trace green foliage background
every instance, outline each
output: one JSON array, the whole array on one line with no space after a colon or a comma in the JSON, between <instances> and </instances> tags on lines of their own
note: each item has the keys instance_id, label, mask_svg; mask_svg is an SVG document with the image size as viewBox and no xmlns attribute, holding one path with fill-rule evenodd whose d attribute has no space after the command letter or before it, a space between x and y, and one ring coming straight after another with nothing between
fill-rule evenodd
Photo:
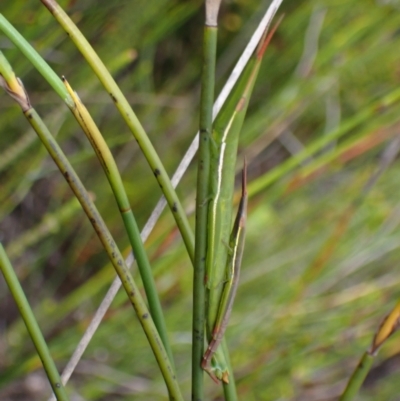
<instances>
[{"instance_id":1,"label":"green foliage background","mask_svg":"<svg viewBox=\"0 0 400 401\"><path fill-rule=\"evenodd\" d=\"M400 189L398 161L391 165L367 195L361 190L380 163L382 151L399 135L399 104L374 107L361 122L276 180L268 187L254 187L249 206L248 231L240 285L227 335L240 396L242 400L336 400L380 322L399 299ZM293 156L294 149L306 148L365 110L370 104L397 89L400 77L400 1L284 0L282 8L286 15L265 56L241 138L239 161L248 158L250 181L268 177ZM0 227L2 238L60 369L64 366L115 275L100 244L62 177L10 99L0 95ZM110 2L65 0L61 2L111 71L133 106L171 175L197 130L203 14L201 1L161 0L116 1ZM65 75L85 102L107 140L120 168L139 224L143 226L161 193L144 159L110 99L71 42L38 0L1 0L0 10L44 57L59 75ZM125 295L120 292L68 386L72 400L166 400L162 377ZM128 243L111 192L89 144L68 111L46 83L5 36L0 34L0 46L24 83L35 107L46 119L83 180L96 198L96 204L123 249ZM169 212L164 213L147 245L167 319L179 377L187 399L190 391L191 291L192 268ZM2 400L44 399L49 392L41 366L4 282L0 279L0 396ZM223 3L218 55L217 86L219 91L269 1L237 0ZM395 334L382 350L360 396L360 400L398 400L399 344ZM194 162L177 190L189 214L193 212L195 196L195 166ZM207 385L208 399L219 399L222 390L211 382ZM328 242L332 248L319 268L314 261ZM337 224L345 216L350 216L340 228Z\"/></svg>"}]
</instances>

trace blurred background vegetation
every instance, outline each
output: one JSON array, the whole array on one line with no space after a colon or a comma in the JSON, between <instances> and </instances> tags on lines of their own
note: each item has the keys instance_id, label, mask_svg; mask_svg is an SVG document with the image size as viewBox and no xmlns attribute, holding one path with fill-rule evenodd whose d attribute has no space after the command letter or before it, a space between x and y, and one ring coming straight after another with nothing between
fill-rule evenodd
<instances>
[{"instance_id":1,"label":"blurred background vegetation","mask_svg":"<svg viewBox=\"0 0 400 401\"><path fill-rule=\"evenodd\" d=\"M399 147L400 105L384 97L396 91L400 78L400 0L284 0L281 11L287 13L265 56L240 141L239 165L245 154L248 161L251 193L246 247L240 284L227 336L241 400L294 400L323 401L336 400L383 317L400 297L399 259L400 255L400 166L397 160L389 165L388 149L395 155ZM0 234L60 369L65 364L115 275L94 233L66 183L11 99L4 94L0 99ZM201 0L116 0L111 2L64 0L59 3L71 15L110 70L137 113L171 176L197 130L203 16ZM161 193L145 160L107 94L61 28L38 0L1 0L0 11L45 58L59 75L65 75L85 102L115 155L140 226L146 222ZM123 291L116 298L67 387L73 400L166 400L165 387L150 349ZM89 190L95 195L97 205L123 250L129 245L110 188L88 142L65 106L19 51L0 32L0 47L23 81L35 108L43 115ZM192 267L170 213L166 211L146 244L163 303L180 381L187 400L190 393L191 293ZM0 278L0 400L44 400L50 391L40 363L4 281ZM232 0L223 2L218 52L217 87L219 91L270 1L266 0ZM399 342L395 334L381 351L358 400L398 400ZM196 167L194 162L177 189L189 215L194 213ZM208 399L219 399L222 389L207 379ZM302 159L293 156L324 140L320 147Z\"/></svg>"}]
</instances>

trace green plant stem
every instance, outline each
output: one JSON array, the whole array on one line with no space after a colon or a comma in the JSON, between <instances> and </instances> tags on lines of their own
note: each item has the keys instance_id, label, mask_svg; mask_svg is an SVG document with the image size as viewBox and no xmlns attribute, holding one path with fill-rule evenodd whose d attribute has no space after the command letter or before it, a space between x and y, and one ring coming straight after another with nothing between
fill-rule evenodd
<instances>
[{"instance_id":1,"label":"green plant stem","mask_svg":"<svg viewBox=\"0 0 400 401\"><path fill-rule=\"evenodd\" d=\"M148 300L150 312L170 359L173 365L173 356L171 347L168 338L166 325L160 301L154 280L150 263L148 259L136 220L132 211L130 203L115 160L101 133L90 114L77 95L72 89L64 77L63 81L75 105L70 109L88 138L102 166L116 199L135 258L137 262L145 291Z\"/></svg>"},{"instance_id":2,"label":"green plant stem","mask_svg":"<svg viewBox=\"0 0 400 401\"><path fill-rule=\"evenodd\" d=\"M25 116L37 134L58 167L79 201L94 228L116 271L132 304L150 344L166 383L171 400L183 400L176 378L174 370L156 327L137 286L126 264L122 255L101 216L82 183L63 152L40 117L32 107L26 92L21 81L17 79L4 55L0 51L0 84L11 97L15 99L20 106Z\"/></svg>"},{"instance_id":3,"label":"green plant stem","mask_svg":"<svg viewBox=\"0 0 400 401\"><path fill-rule=\"evenodd\" d=\"M161 305L154 281L150 264L142 242L139 229L132 211L124 186L114 159L102 135L87 110L65 80L63 82L54 72L42 57L34 50L11 24L0 13L0 28L13 42L23 53L46 79L53 88L66 103L83 129L95 151L105 172L114 194L123 220L132 249L138 264L139 269L148 301L150 311L168 354L171 361L173 364L173 357L171 347L169 343L165 321L162 311Z\"/></svg>"},{"instance_id":4,"label":"green plant stem","mask_svg":"<svg viewBox=\"0 0 400 401\"><path fill-rule=\"evenodd\" d=\"M39 356L41 360L51 386L58 401L67 401L69 400L59 374L40 329L32 310L8 257L1 242L0 243L0 268L7 284L14 299Z\"/></svg>"},{"instance_id":5,"label":"green plant stem","mask_svg":"<svg viewBox=\"0 0 400 401\"><path fill-rule=\"evenodd\" d=\"M357 394L369 371L373 363L374 359L374 355L367 351L366 351L362 357L360 361L352 375L347 385L345 390L338 401L350 401L354 399Z\"/></svg>"},{"instance_id":6,"label":"green plant stem","mask_svg":"<svg viewBox=\"0 0 400 401\"><path fill-rule=\"evenodd\" d=\"M56 92L67 104L69 106L73 106L73 101L62 82L58 76L36 51L26 40L8 21L1 13L0 15L0 28L4 33L15 45L28 59L35 67L46 79Z\"/></svg>"},{"instance_id":7,"label":"green plant stem","mask_svg":"<svg viewBox=\"0 0 400 401\"><path fill-rule=\"evenodd\" d=\"M193 283L193 303L192 370L192 400L204 400L203 370L200 365L204 352L205 303L206 302L204 281L207 244L207 226L209 194L210 150L210 140L212 129L212 110L214 101L215 71L217 39L218 27L206 25L204 29L203 46L203 61L201 90L200 113L198 166L197 185L196 204L195 257Z\"/></svg>"},{"instance_id":8,"label":"green plant stem","mask_svg":"<svg viewBox=\"0 0 400 401\"><path fill-rule=\"evenodd\" d=\"M185 213L164 167L145 131L122 92L103 63L84 36L69 17L57 3L55 0L40 0L46 6L68 35L85 58L111 97L120 113L130 129L138 143L152 170L162 190L175 219L184 241L187 251L192 262L194 261L194 240L192 231Z\"/></svg>"},{"instance_id":9,"label":"green plant stem","mask_svg":"<svg viewBox=\"0 0 400 401\"><path fill-rule=\"evenodd\" d=\"M177 400L183 399L171 364L158 332L137 286L118 248L107 227L76 173L73 169L68 160L34 109L32 108L24 113L27 118L54 160L81 204L111 260L111 261L134 308L151 346L161 370L172 399Z\"/></svg>"}]
</instances>

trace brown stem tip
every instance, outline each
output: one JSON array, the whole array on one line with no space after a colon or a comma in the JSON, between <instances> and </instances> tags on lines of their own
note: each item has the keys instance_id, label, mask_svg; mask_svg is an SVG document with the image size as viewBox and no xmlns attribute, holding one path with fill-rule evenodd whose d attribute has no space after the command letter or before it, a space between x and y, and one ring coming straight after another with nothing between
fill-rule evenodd
<instances>
[{"instance_id":1,"label":"brown stem tip","mask_svg":"<svg viewBox=\"0 0 400 401\"><path fill-rule=\"evenodd\" d=\"M284 15L283 13L268 34L268 25L260 41L259 45L257 49L257 58L260 59L262 58L265 52L265 51L269 44L273 36L283 19Z\"/></svg>"}]
</instances>

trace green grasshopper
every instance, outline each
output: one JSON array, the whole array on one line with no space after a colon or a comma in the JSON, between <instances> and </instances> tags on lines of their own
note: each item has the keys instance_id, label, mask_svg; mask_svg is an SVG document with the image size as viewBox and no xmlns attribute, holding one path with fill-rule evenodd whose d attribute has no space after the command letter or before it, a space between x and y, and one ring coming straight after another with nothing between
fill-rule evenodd
<instances>
[{"instance_id":1,"label":"green grasshopper","mask_svg":"<svg viewBox=\"0 0 400 401\"><path fill-rule=\"evenodd\" d=\"M227 373L215 366L211 367L211 361L213 356L217 350L223 338L230 316L239 281L239 276L244 246L246 217L247 217L247 167L245 161L242 176L242 192L240 202L230 238L229 243L229 256L227 266L229 270L227 273L228 277L223 289L222 293L215 325L212 332L212 338L206 351L203 357L202 368L209 373L212 378L217 382L219 380L228 381Z\"/></svg>"},{"instance_id":2,"label":"green grasshopper","mask_svg":"<svg viewBox=\"0 0 400 401\"><path fill-rule=\"evenodd\" d=\"M238 284L240 268L244 246L244 239L247 203L246 176L246 163L245 163L242 176L242 194L237 215L231 232L232 203L234 188L234 175L239 136L247 109L248 104L265 50L279 23L279 21L265 39L264 36L254 54L246 66L227 101L214 122L212 134L210 138L210 163L208 221L206 268L205 284L207 289L207 314L206 325L209 341L209 345L203 357L201 365L214 381L222 381L229 384L229 373L224 355L219 346L224 336L232 308Z\"/></svg>"}]
</instances>

